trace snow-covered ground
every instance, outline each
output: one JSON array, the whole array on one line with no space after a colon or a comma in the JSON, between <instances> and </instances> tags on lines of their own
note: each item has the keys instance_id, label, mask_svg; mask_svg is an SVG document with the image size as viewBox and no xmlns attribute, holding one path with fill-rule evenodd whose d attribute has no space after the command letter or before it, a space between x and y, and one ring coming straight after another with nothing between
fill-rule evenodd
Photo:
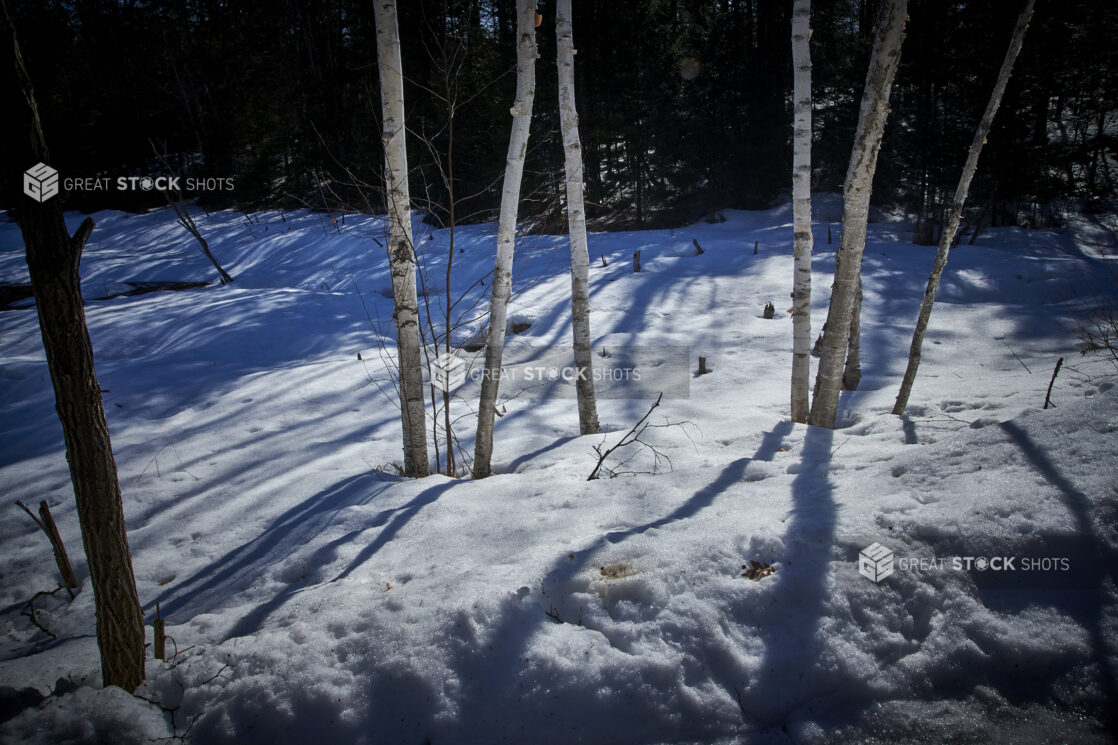
<instances>
[{"instance_id":1,"label":"snow-covered ground","mask_svg":"<svg viewBox=\"0 0 1118 745\"><path fill-rule=\"evenodd\" d=\"M378 219L348 216L340 228L314 213L217 213L197 218L216 255L237 280L230 286L115 297L129 282L214 280L214 272L170 214L101 213L81 265L87 312L124 498L136 578L150 629L158 605L173 641L168 662L149 659L140 697L101 687L92 598L35 311L0 311L0 494L0 738L6 743L142 743L184 734L194 743L962 743L1108 743L1118 688L1118 389L1113 365L1079 353L1073 305L1107 269L1106 252L1067 233L999 228L954 251L942 286L907 416L890 415L934 248L914 246L904 223L872 223L866 255L861 389L844 395L835 432L789 422L791 215L786 207L673 230L591 235L592 327L598 349L689 347L691 372L702 354L713 372L667 390L646 439L671 462L638 448L621 477L588 481L596 445L614 443L648 410L651 398L600 400L604 435L579 437L575 402L558 385L511 398L497 423L493 478L400 480L399 414L391 395L391 293ZM523 349L569 344L569 280L564 236L526 236L519 241L510 324L531 325L509 340ZM484 224L457 231L452 292L467 293L454 344L476 340L483 330L496 227ZM35 593L58 585L49 544L15 502L49 501L83 584L75 601L41 597L34 604L48 637L19 612ZM813 329L824 321L838 224L837 200L817 199ZM416 235L433 287L427 298L439 312L449 234L416 221ZM18 228L0 222L0 283L27 282ZM894 552L894 574L876 583L859 573L859 552L876 541ZM474 396L466 389L451 408L464 453L472 452ZM1012 569L954 569L965 557L1013 559ZM1041 410L1053 366L1065 357L1048 410ZM754 581L741 575L752 560L776 570Z\"/></svg>"}]
</instances>

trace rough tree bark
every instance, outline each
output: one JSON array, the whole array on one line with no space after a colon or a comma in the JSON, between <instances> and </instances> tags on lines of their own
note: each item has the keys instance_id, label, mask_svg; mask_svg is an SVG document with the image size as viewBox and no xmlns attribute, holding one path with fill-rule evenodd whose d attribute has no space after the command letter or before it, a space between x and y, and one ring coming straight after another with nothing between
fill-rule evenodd
<instances>
[{"instance_id":1,"label":"rough tree bark","mask_svg":"<svg viewBox=\"0 0 1118 745\"><path fill-rule=\"evenodd\" d=\"M535 61L538 56L535 35L536 0L518 0L517 84L515 100L510 112L513 118L507 157L498 231L497 252L493 276L485 364L485 369L480 398L473 470L475 479L490 476L493 441L493 431L507 320L507 307L511 293L512 272L520 191L529 135L535 91Z\"/></svg>"},{"instance_id":2,"label":"rough tree bark","mask_svg":"<svg viewBox=\"0 0 1118 745\"><path fill-rule=\"evenodd\" d=\"M62 427L79 520L94 595L97 633L104 684L134 691L144 679L144 628L127 539L122 499L86 322L80 289L79 266L82 250L94 227L93 220L87 217L72 237L67 230L58 196L39 202L24 195L18 202L18 220L25 244L27 260L47 362L56 399L56 408ZM15 72L24 103L13 102L11 111L23 111L28 121L28 165L50 161L32 85L24 65L7 6L3 3L3 20L14 56Z\"/></svg>"},{"instance_id":3,"label":"rough tree bark","mask_svg":"<svg viewBox=\"0 0 1118 745\"><path fill-rule=\"evenodd\" d=\"M582 153L578 128L578 118L575 99L574 64L575 49L573 44L571 0L557 0L556 23L560 118L565 159L567 206L571 256L573 345L576 371L576 388L581 435L596 434L599 429L592 369L589 297L589 265L584 206Z\"/></svg>"},{"instance_id":4,"label":"rough tree bark","mask_svg":"<svg viewBox=\"0 0 1118 745\"><path fill-rule=\"evenodd\" d=\"M403 89L400 43L395 0L376 0L375 17L383 118L383 141L385 156L386 201L388 212L388 249L394 301L399 371L399 388L403 436L404 470L407 475L417 477L428 476L429 470L426 431L418 304L416 288L416 263L412 234L404 114Z\"/></svg>"},{"instance_id":5,"label":"rough tree bark","mask_svg":"<svg viewBox=\"0 0 1118 745\"><path fill-rule=\"evenodd\" d=\"M792 49L794 74L793 185L794 272L792 297L793 341L793 354L791 388L791 417L794 422L807 423L809 414L809 396L811 333L811 260L813 241L811 226L811 160L812 126L811 61L809 43L811 34L810 23L811 0L795 0L792 21Z\"/></svg>"},{"instance_id":6,"label":"rough tree bark","mask_svg":"<svg viewBox=\"0 0 1118 745\"><path fill-rule=\"evenodd\" d=\"M809 421L813 425L834 428L845 360L847 356L856 292L860 275L867 227L869 204L877 158L888 112L889 93L899 62L906 18L907 0L886 0L881 7L853 148L844 186L844 204L843 225L830 303L821 346L821 354Z\"/></svg>"},{"instance_id":7,"label":"rough tree bark","mask_svg":"<svg viewBox=\"0 0 1118 745\"><path fill-rule=\"evenodd\" d=\"M861 378L860 355L860 328L862 304L863 300L862 279L859 273L855 290L854 305L851 313L850 328L845 365L843 369L842 382L842 390L857 390Z\"/></svg>"},{"instance_id":8,"label":"rough tree bark","mask_svg":"<svg viewBox=\"0 0 1118 745\"><path fill-rule=\"evenodd\" d=\"M946 265L950 249L955 239L971 181L976 170L980 154L998 109L1015 61L1020 50L1036 0L1028 0L1019 16L1000 72L984 113L976 130L955 194L951 210L937 248L937 253L924 295L912 341L906 371L892 413L896 415L904 414L921 358L922 345L942 273Z\"/></svg>"}]
</instances>

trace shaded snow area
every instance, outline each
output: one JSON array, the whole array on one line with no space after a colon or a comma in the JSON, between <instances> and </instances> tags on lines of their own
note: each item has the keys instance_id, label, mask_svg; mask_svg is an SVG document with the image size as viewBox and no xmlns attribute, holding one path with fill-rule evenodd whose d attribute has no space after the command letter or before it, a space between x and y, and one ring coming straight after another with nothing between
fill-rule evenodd
<instances>
[{"instance_id":1,"label":"shaded snow area","mask_svg":"<svg viewBox=\"0 0 1118 745\"><path fill-rule=\"evenodd\" d=\"M890 415L934 249L911 245L910 225L871 223L865 262L861 389L843 396L836 431L789 422L791 215L786 207L673 230L590 235L593 330L596 349L687 347L690 370L653 413L645 447L612 456L621 476L588 481L596 445L612 445L649 409L651 397L599 401L604 435L580 437L574 399L546 390L505 400L495 433L494 478L399 479L400 425L389 372L396 347L381 220L350 215L338 226L314 213L198 214L198 224L235 282L225 287L169 213L102 213L81 264L88 317L121 483L139 593L150 632L158 604L170 637L167 662L150 659L138 697L101 687L91 591L36 317L27 300L0 314L0 510L0 738L6 743L145 743L182 734L192 743L557 743L1106 743L1118 689L1118 476L1118 377L1104 358L1080 355L1075 314L1113 261L1068 233L997 228L954 250L940 292L908 414ZM557 347L570 343L568 252L564 236L523 236L517 247L510 345ZM497 227L491 224L459 229L454 244L455 345L481 338ZM46 537L12 502L49 502L83 584L75 599L36 598L37 629L21 611L32 596L59 583ZM816 204L813 335L823 326L836 246L839 203L823 197ZM447 233L415 221L417 243L433 285L427 297L435 314L444 306ZM0 223L0 284L27 282L18 228ZM893 573L876 581L859 573L859 552L876 543L893 553ZM462 394L451 405L463 451L472 453L475 394ZM128 282L212 282L203 288L119 297ZM1065 357L1048 410L1041 410L1054 365ZM700 354L714 372L694 376Z\"/></svg>"}]
</instances>

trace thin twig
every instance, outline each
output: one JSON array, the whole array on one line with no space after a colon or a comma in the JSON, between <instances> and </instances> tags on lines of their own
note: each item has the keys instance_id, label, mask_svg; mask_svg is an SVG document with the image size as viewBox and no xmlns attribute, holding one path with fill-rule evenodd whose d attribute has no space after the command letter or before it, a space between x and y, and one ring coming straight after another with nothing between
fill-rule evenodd
<instances>
[{"instance_id":1,"label":"thin twig","mask_svg":"<svg viewBox=\"0 0 1118 745\"><path fill-rule=\"evenodd\" d=\"M1015 358L1028 373L1032 374L1029 368L1003 338L1003 343Z\"/></svg>"},{"instance_id":2,"label":"thin twig","mask_svg":"<svg viewBox=\"0 0 1118 745\"><path fill-rule=\"evenodd\" d=\"M620 448L640 441L640 435L646 426L646 422L654 410L660 405L663 395L662 391L649 409L641 418L616 444L603 452L601 444L593 447L598 456L598 460L587 480L595 480L599 478L599 473L603 464L609 455Z\"/></svg>"},{"instance_id":3,"label":"thin twig","mask_svg":"<svg viewBox=\"0 0 1118 745\"><path fill-rule=\"evenodd\" d=\"M57 638L57 635L41 624L35 612L34 601L41 597L50 596L55 597L60 590L67 589L64 585L60 585L52 591L39 591L29 599L21 610L20 614L28 617L33 625L53 639Z\"/></svg>"}]
</instances>

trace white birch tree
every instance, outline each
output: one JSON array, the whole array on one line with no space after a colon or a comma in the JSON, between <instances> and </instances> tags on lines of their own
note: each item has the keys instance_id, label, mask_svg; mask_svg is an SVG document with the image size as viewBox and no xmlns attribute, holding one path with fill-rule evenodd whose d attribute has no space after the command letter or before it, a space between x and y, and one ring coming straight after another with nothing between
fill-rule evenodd
<instances>
[{"instance_id":1,"label":"white birch tree","mask_svg":"<svg viewBox=\"0 0 1118 745\"><path fill-rule=\"evenodd\" d=\"M976 170L980 154L1000 104L1014 64L1020 50L1036 0L1028 0L1017 20L1011 41L986 108L977 128L954 197L952 207L938 245L937 253L925 292L914 332L905 374L892 413L899 416L904 413L921 358L922 345L941 277L947 262L950 249L957 233L970 184Z\"/></svg>"},{"instance_id":2,"label":"white birch tree","mask_svg":"<svg viewBox=\"0 0 1118 745\"><path fill-rule=\"evenodd\" d=\"M535 34L536 0L517 0L518 33L516 97L510 112L513 118L506 163L498 231L497 249L489 312L489 325L475 445L473 477L482 478L490 476L493 442L493 434L507 320L507 306L510 299L518 209L535 92L535 61L538 56Z\"/></svg>"},{"instance_id":3,"label":"white birch tree","mask_svg":"<svg viewBox=\"0 0 1118 745\"><path fill-rule=\"evenodd\" d=\"M424 390L416 282L416 264L412 233L404 116L403 85L400 44L395 0L375 0L375 15L383 120L382 138L385 154L386 201L388 212L388 237L387 250L391 274L396 322L400 396L405 474L421 478L429 473L425 420Z\"/></svg>"},{"instance_id":4,"label":"white birch tree","mask_svg":"<svg viewBox=\"0 0 1118 745\"><path fill-rule=\"evenodd\" d=\"M582 152L578 128L578 118L575 99L574 62L575 49L573 42L571 0L557 0L556 25L560 120L565 158L566 189L571 258L572 304L572 331L576 373L576 388L581 435L596 434L599 430L592 367L589 297L589 262L584 209Z\"/></svg>"},{"instance_id":5,"label":"white birch tree","mask_svg":"<svg viewBox=\"0 0 1118 745\"><path fill-rule=\"evenodd\" d=\"M791 391L791 417L794 422L807 423L809 414L809 397L811 330L811 260L813 241L811 225L811 170L812 112L810 37L810 16L811 0L795 0L792 21L792 48L794 79L793 97L794 105L793 144L793 217L794 249L793 308L793 353Z\"/></svg>"},{"instance_id":6,"label":"white birch tree","mask_svg":"<svg viewBox=\"0 0 1118 745\"><path fill-rule=\"evenodd\" d=\"M907 0L885 0L881 7L853 148L844 186L844 205L843 224L830 303L821 346L821 354L809 420L812 425L834 428L852 322L866 236L870 198L879 149L889 109L888 102L891 87L899 62L906 18Z\"/></svg>"}]
</instances>

